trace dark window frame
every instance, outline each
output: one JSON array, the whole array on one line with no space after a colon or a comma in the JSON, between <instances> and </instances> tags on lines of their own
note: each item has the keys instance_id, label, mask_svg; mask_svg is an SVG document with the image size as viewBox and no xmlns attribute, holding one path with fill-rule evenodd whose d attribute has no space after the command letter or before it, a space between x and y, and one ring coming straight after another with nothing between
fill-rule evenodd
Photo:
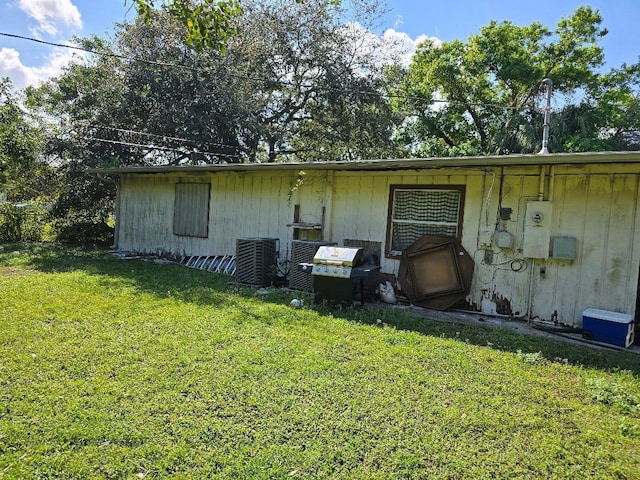
<instances>
[{"instance_id":1,"label":"dark window frame","mask_svg":"<svg viewBox=\"0 0 640 480\"><path fill-rule=\"evenodd\" d=\"M385 250L385 258L398 259L402 256L402 252L391 251L393 230L393 220L395 193L398 190L450 191L458 191L460 196L459 200L456 232L456 236L450 238L456 238L461 241L462 235L462 231L466 186L464 185L435 185L431 184L427 185L413 184L392 184L389 188L389 194Z\"/></svg>"}]
</instances>

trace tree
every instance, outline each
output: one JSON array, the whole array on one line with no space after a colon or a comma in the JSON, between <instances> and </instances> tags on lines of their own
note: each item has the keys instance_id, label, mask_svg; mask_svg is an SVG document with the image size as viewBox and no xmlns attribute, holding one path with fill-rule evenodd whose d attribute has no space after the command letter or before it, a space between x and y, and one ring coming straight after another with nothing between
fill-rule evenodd
<instances>
[{"instance_id":1,"label":"tree","mask_svg":"<svg viewBox=\"0 0 640 480\"><path fill-rule=\"evenodd\" d=\"M75 223L105 223L113 211L113 201L115 197L115 184L103 181L95 176L86 172L87 168L133 162L140 155L144 155L143 149L96 140L100 138L117 141L117 137L110 131L105 136L98 126L114 118L114 112L122 103L122 87L121 78L113 73L121 59L108 56L96 56L88 65L81 57L68 65L59 77L38 88L27 89L28 103L34 111L40 111L43 118L49 121L44 153L50 165L54 165L58 176L53 213L59 231ZM107 51L109 46L104 41L95 37L81 41L83 47L97 51Z\"/></svg>"},{"instance_id":2,"label":"tree","mask_svg":"<svg viewBox=\"0 0 640 480\"><path fill-rule=\"evenodd\" d=\"M371 53L379 46L380 40L365 29L342 23L342 11L329 1L309 1L292 6L290 0L254 2L246 0L244 14L238 18L239 34L230 39L227 54L224 59L241 76L246 79L245 88L248 93L250 113L246 124L250 130L245 142L256 160L276 161L286 158L296 160L341 160L386 155L392 147L391 138L392 115L385 97L383 67ZM365 2L370 12L376 17L377 2Z\"/></svg>"},{"instance_id":3,"label":"tree","mask_svg":"<svg viewBox=\"0 0 640 480\"><path fill-rule=\"evenodd\" d=\"M367 53L379 40L365 29L343 25L340 11L329 1L319 0L292 5L289 0L263 2L246 0L243 14L236 18L239 33L228 40L226 55L215 49L193 49L183 41L183 27L172 18L170 12L154 11L148 23L140 21L119 26L111 43L96 38L84 40L86 48L108 54L96 56L86 65L77 64L67 69L60 78L39 90L40 105L49 105L48 113L66 124L65 130L75 133L75 143L66 155L86 159L82 162L91 166L99 157L102 163L133 165L254 161L350 159L386 155L391 151L392 113L385 99L382 69Z\"/></svg>"},{"instance_id":4,"label":"tree","mask_svg":"<svg viewBox=\"0 0 640 480\"><path fill-rule=\"evenodd\" d=\"M606 73L598 73L594 81L582 92L578 102L567 102L551 116L549 148L553 152L570 152L636 150L640 149L640 63L629 66L625 65L619 68L614 68ZM540 117L536 117L536 122L534 130L538 133L542 128ZM529 142L530 148L534 148L533 143Z\"/></svg>"},{"instance_id":5,"label":"tree","mask_svg":"<svg viewBox=\"0 0 640 480\"><path fill-rule=\"evenodd\" d=\"M399 105L409 113L410 117L399 137L414 155L501 154L531 150L533 136L538 134L537 127L541 115L536 105L536 98L541 92L540 86L543 79L549 78L553 81L555 94L570 94L589 87L597 81L595 69L603 64L603 52L597 41L608 32L600 27L602 20L598 12L588 7L579 7L571 17L561 19L554 31L536 22L527 27L516 26L510 22L492 22L465 42L455 40L441 45L428 41L419 46L412 60L402 92L409 99Z\"/></svg>"},{"instance_id":6,"label":"tree","mask_svg":"<svg viewBox=\"0 0 640 480\"><path fill-rule=\"evenodd\" d=\"M19 201L30 200L42 195L47 190L43 188L46 182L39 182L52 174L47 165L41 161L42 135L40 130L30 117L13 91L11 82L8 78L0 79L0 191L4 190L10 200Z\"/></svg>"},{"instance_id":7,"label":"tree","mask_svg":"<svg viewBox=\"0 0 640 480\"><path fill-rule=\"evenodd\" d=\"M243 12L238 0L204 0L200 2L195 2L191 0L171 0L166 7L168 12L185 26L185 39L189 45L193 45L200 49L206 47L224 51L226 39L237 32L232 25L233 18ZM154 0L133 0L139 15L146 23L150 23L152 15L157 3L162 3Z\"/></svg>"},{"instance_id":8,"label":"tree","mask_svg":"<svg viewBox=\"0 0 640 480\"><path fill-rule=\"evenodd\" d=\"M168 11L186 27L186 39L188 44L200 49L207 47L219 50L223 52L226 50L225 41L238 32L233 25L234 18L242 13L242 9L239 0L203 0L199 1L187 0L172 0L168 2ZM152 12L160 2L153 0L134 0L138 13L148 24L151 20ZM341 0L331 0L331 4L338 5ZM300 4L304 0L294 0Z\"/></svg>"},{"instance_id":9,"label":"tree","mask_svg":"<svg viewBox=\"0 0 640 480\"><path fill-rule=\"evenodd\" d=\"M620 68L615 68L600 77L598 82L590 87L586 104L589 112L594 119L594 131L599 139L608 141L612 148L618 150L627 149L640 150L640 62L630 65L623 64Z\"/></svg>"}]
</instances>

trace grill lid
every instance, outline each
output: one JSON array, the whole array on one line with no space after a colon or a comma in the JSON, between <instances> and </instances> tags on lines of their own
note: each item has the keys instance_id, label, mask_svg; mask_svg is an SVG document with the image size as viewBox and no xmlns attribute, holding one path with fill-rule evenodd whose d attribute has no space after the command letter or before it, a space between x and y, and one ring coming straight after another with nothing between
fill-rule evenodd
<instances>
[{"instance_id":1,"label":"grill lid","mask_svg":"<svg viewBox=\"0 0 640 480\"><path fill-rule=\"evenodd\" d=\"M362 263L363 255L363 248L357 248L340 247L330 246L321 246L316 253L314 257L314 264L333 265L355 267Z\"/></svg>"}]
</instances>

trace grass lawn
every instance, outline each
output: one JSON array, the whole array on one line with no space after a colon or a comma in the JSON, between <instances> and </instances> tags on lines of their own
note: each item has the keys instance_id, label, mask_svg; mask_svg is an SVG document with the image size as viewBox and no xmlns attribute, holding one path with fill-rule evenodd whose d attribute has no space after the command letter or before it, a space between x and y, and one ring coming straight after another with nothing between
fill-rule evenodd
<instances>
[{"instance_id":1,"label":"grass lawn","mask_svg":"<svg viewBox=\"0 0 640 480\"><path fill-rule=\"evenodd\" d=\"M300 311L288 307L293 294L279 291L258 298L253 290L229 286L230 277L150 262L116 259L105 253L43 246L0 245L0 478L440 478L640 478L640 355L595 349L507 331L437 322L389 310L351 310L333 313L306 303Z\"/></svg>"}]
</instances>

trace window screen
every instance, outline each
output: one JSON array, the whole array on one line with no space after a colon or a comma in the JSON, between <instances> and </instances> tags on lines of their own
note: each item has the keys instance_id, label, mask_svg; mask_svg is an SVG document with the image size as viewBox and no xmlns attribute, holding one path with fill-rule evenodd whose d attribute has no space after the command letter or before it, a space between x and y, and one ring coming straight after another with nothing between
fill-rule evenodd
<instances>
[{"instance_id":1,"label":"window screen","mask_svg":"<svg viewBox=\"0 0 640 480\"><path fill-rule=\"evenodd\" d=\"M426 188L412 188L392 187L391 196L391 205L392 211L390 223L389 254L394 255L400 255L404 249L424 235L439 235L451 237L458 237L459 221L462 191L458 189L454 190Z\"/></svg>"},{"instance_id":2,"label":"window screen","mask_svg":"<svg viewBox=\"0 0 640 480\"><path fill-rule=\"evenodd\" d=\"M175 185L175 194L174 215L173 230L175 235L208 238L209 210L210 184L200 183L179 183Z\"/></svg>"}]
</instances>

